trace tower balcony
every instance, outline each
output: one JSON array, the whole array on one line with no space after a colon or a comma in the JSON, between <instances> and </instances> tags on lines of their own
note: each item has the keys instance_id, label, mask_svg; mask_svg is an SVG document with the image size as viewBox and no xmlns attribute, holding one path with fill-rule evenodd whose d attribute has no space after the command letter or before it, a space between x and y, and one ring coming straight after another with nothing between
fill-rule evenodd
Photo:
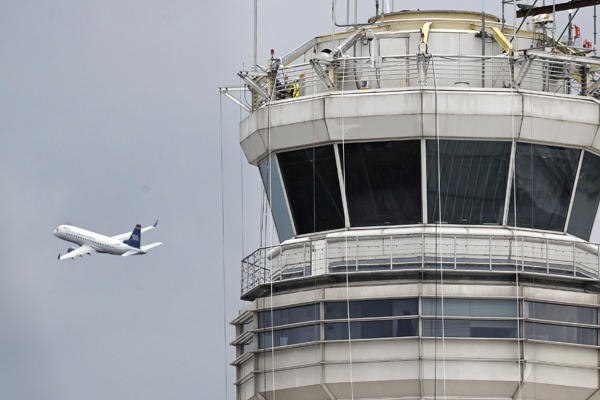
<instances>
[{"instance_id":1,"label":"tower balcony","mask_svg":"<svg viewBox=\"0 0 600 400\"><path fill-rule=\"evenodd\" d=\"M466 280L470 275L485 279L485 275L500 280L504 274L512 280L516 272L526 279L573 281L591 287L597 287L599 283L600 269L599 245L586 242L580 239L549 233L499 228L455 227L412 227L406 228L348 231L331 233L317 239L306 238L289 241L279 246L258 249L242 260L241 275L241 298L250 301L279 292L313 287L317 284L329 284L342 283L349 279L353 281L377 281L411 279L427 273L439 275L441 269L448 277L458 276Z\"/></svg>"}]
</instances>

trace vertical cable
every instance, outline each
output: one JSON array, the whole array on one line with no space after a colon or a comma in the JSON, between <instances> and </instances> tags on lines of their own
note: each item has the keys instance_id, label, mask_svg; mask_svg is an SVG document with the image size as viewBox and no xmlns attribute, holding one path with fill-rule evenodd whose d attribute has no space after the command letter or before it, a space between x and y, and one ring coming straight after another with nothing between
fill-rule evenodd
<instances>
[{"instance_id":1,"label":"vertical cable","mask_svg":"<svg viewBox=\"0 0 600 400\"><path fill-rule=\"evenodd\" d=\"M225 230L224 207L224 167L223 144L223 119L222 96L222 92L220 92L219 99L220 127L220 200L221 234L221 268L222 272L223 312L223 346L224 366L225 364L224 372L225 400L228 400L228 387L227 350L227 319L226 315L227 311L226 304L226 299L225 260Z\"/></svg>"},{"instance_id":2,"label":"vertical cable","mask_svg":"<svg viewBox=\"0 0 600 400\"><path fill-rule=\"evenodd\" d=\"M520 312L520 298L518 262L517 257L515 257L515 300L516 306L517 328L516 336L517 352L518 379L516 399L520 400L521 398L523 375L521 357L522 359L521 345ZM512 189L513 217L513 232L516 233L517 208L516 193L516 181L517 147L515 127L515 117L514 112L511 112L511 145L514 149L514 157L512 157L513 166L512 171ZM514 111L514 105L515 97L518 92L518 88L513 83L511 86L511 96L512 108ZM513 40L517 45L516 30L515 26L516 20L516 15L513 21ZM513 11L516 11L516 1L513 0ZM514 82L514 77L511 77L511 82ZM514 73L514 69L511 69L511 73ZM513 235L513 238L517 239L516 235ZM525 112L522 108L521 113ZM510 203L506 206L510 207Z\"/></svg>"},{"instance_id":3,"label":"vertical cable","mask_svg":"<svg viewBox=\"0 0 600 400\"><path fill-rule=\"evenodd\" d=\"M437 78L435 68L435 63L433 57L431 57L432 70L434 87L434 124L437 152L436 150L437 180L437 188L438 196L437 200L438 204L438 221L435 225L436 235L436 250L439 254L440 284L441 293L440 300L441 316L440 316L442 340L442 372L443 398L446 399L446 383L445 330L444 307L444 289L443 266L442 232L438 228L442 221L441 179L440 143L439 132L438 96ZM436 347L435 361L435 379L437 380L437 349ZM437 381L434 387L434 397L437 398ZM436 315L437 313L437 284L436 286ZM436 316L436 327L437 325L437 314ZM435 340L437 344L437 334Z\"/></svg>"},{"instance_id":4,"label":"vertical cable","mask_svg":"<svg viewBox=\"0 0 600 400\"><path fill-rule=\"evenodd\" d=\"M244 206L245 202L244 197L244 170L243 153L241 152L239 153L240 175L240 197L241 211L240 209L241 217L241 256L243 260L245 253L245 217ZM238 126L240 126L242 119L242 109L243 108L239 107L239 121ZM239 82L240 87L242 85L241 78L239 78L240 84ZM241 102L241 91L238 100Z\"/></svg>"},{"instance_id":5,"label":"vertical cable","mask_svg":"<svg viewBox=\"0 0 600 400\"><path fill-rule=\"evenodd\" d=\"M271 360L271 369L272 399L276 400L275 385L275 363L274 350L275 346L274 327L273 290L273 265L271 264L269 269L267 270L270 287L270 322L271 346L270 350ZM271 136L271 104L275 95L275 90L273 90L267 105L268 136L267 140L268 154L268 160L269 169L268 167L269 179L268 198L272 200L272 186L273 170ZM265 254L265 266L268 258L268 249L270 249L272 245L272 230L269 223L268 225L269 239ZM275 75L275 81L279 73L279 66Z\"/></svg>"},{"instance_id":6,"label":"vertical cable","mask_svg":"<svg viewBox=\"0 0 600 400\"><path fill-rule=\"evenodd\" d=\"M253 68L256 68L258 62L257 60L258 36L257 32L258 28L257 29L257 24L258 16L257 18L258 10L258 0L254 0L253 18L253 22L254 32L253 30L254 38L253 59Z\"/></svg>"},{"instance_id":7,"label":"vertical cable","mask_svg":"<svg viewBox=\"0 0 600 400\"><path fill-rule=\"evenodd\" d=\"M350 372L350 386L351 400L354 400L353 373L352 339L351 334L349 287L349 281L348 250L348 231L346 227L346 233L344 243L344 256L346 263L346 291L347 325ZM342 70L341 93L341 119L342 141L342 155L341 159L342 165L342 179L344 191L346 187L345 141L345 126L344 103L346 68L346 60L342 55ZM357 250L357 258L358 256L358 245L356 242Z\"/></svg>"},{"instance_id":8,"label":"vertical cable","mask_svg":"<svg viewBox=\"0 0 600 400\"><path fill-rule=\"evenodd\" d=\"M272 377L271 381L272 387L272 400L276 400L275 383L275 359L274 355L275 347L274 326L273 291L273 265L271 264L268 271L269 275L270 295L270 314L271 322L270 326L271 340L271 346L270 350L271 358L271 369ZM272 90L271 96L266 106L267 111L268 135L267 139L269 174L269 179L268 198L272 200L272 186L273 170L271 130L272 119L271 112L272 103L275 98L275 90ZM268 249L273 248L273 241L274 221L271 219L272 224L268 224L269 240L269 245L265 251L265 266L268 258ZM282 66L279 62L275 74L275 81L276 81Z\"/></svg>"}]
</instances>

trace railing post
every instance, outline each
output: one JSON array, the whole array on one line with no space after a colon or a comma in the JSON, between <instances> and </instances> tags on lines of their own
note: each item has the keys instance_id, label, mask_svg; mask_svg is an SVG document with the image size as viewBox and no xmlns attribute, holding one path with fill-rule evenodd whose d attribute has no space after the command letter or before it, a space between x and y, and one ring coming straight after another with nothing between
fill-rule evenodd
<instances>
[{"instance_id":1,"label":"railing post","mask_svg":"<svg viewBox=\"0 0 600 400\"><path fill-rule=\"evenodd\" d=\"M489 268L491 272L492 270L492 237L490 234L488 237L488 248L489 264Z\"/></svg>"},{"instance_id":2,"label":"railing post","mask_svg":"<svg viewBox=\"0 0 600 400\"><path fill-rule=\"evenodd\" d=\"M572 254L573 272L573 276L576 276L576 271L575 248L575 242L573 242L572 245Z\"/></svg>"},{"instance_id":3,"label":"railing post","mask_svg":"<svg viewBox=\"0 0 600 400\"><path fill-rule=\"evenodd\" d=\"M422 271L424 269L425 247L425 235L423 231L421 234L421 267Z\"/></svg>"},{"instance_id":4,"label":"railing post","mask_svg":"<svg viewBox=\"0 0 600 400\"><path fill-rule=\"evenodd\" d=\"M597 255L597 278L600 278L600 245L598 244L596 245Z\"/></svg>"},{"instance_id":5,"label":"railing post","mask_svg":"<svg viewBox=\"0 0 600 400\"><path fill-rule=\"evenodd\" d=\"M521 271L524 271L524 237L521 237Z\"/></svg>"},{"instance_id":6,"label":"railing post","mask_svg":"<svg viewBox=\"0 0 600 400\"><path fill-rule=\"evenodd\" d=\"M511 88L515 88L516 87L515 82L515 75L514 63L515 61L514 56L512 56L508 59L509 65L510 82Z\"/></svg>"},{"instance_id":7,"label":"railing post","mask_svg":"<svg viewBox=\"0 0 600 400\"><path fill-rule=\"evenodd\" d=\"M453 235L454 243L454 268L456 271L457 267L457 245L456 234Z\"/></svg>"},{"instance_id":8,"label":"railing post","mask_svg":"<svg viewBox=\"0 0 600 400\"><path fill-rule=\"evenodd\" d=\"M252 273L252 277L253 285L257 285L255 283L261 279L261 275L259 274L265 274L265 269L260 268L263 264L263 260L262 260L264 249L262 248L256 253L255 253Z\"/></svg>"},{"instance_id":9,"label":"railing post","mask_svg":"<svg viewBox=\"0 0 600 400\"><path fill-rule=\"evenodd\" d=\"M272 281L272 268L267 268L267 255L268 251L265 247L262 252L262 260L261 264L262 264L264 269L263 270L262 269L264 278L262 283L271 283ZM268 266L271 267L271 265ZM267 279L268 276L268 281Z\"/></svg>"},{"instance_id":10,"label":"railing post","mask_svg":"<svg viewBox=\"0 0 600 400\"><path fill-rule=\"evenodd\" d=\"M581 72L581 84L580 95L585 97L588 93L587 81L590 68L589 65L585 64L579 68Z\"/></svg>"},{"instance_id":11,"label":"railing post","mask_svg":"<svg viewBox=\"0 0 600 400\"><path fill-rule=\"evenodd\" d=\"M308 259L309 273L311 276L315 274L314 270L313 269L312 247L312 239L307 243L309 243L308 250ZM304 255L305 259L307 257L306 252L306 245L305 243L304 250Z\"/></svg>"},{"instance_id":12,"label":"railing post","mask_svg":"<svg viewBox=\"0 0 600 400\"><path fill-rule=\"evenodd\" d=\"M329 266L328 253L328 241L325 237L324 242L324 260L325 266L324 264L325 272L325 273L329 273L328 266ZM313 248L314 250L314 245Z\"/></svg>"},{"instance_id":13,"label":"railing post","mask_svg":"<svg viewBox=\"0 0 600 400\"><path fill-rule=\"evenodd\" d=\"M286 270L288 266L287 257L288 257L287 252L285 252L283 247L280 247L279 256L279 267L278 265L279 279L277 280L283 280L283 274L285 270Z\"/></svg>"},{"instance_id":14,"label":"railing post","mask_svg":"<svg viewBox=\"0 0 600 400\"><path fill-rule=\"evenodd\" d=\"M393 237L394 236L390 235L390 245L389 249L390 257L390 270L394 269L393 268Z\"/></svg>"},{"instance_id":15,"label":"railing post","mask_svg":"<svg viewBox=\"0 0 600 400\"><path fill-rule=\"evenodd\" d=\"M244 290L244 269L245 271L244 265L244 261L243 259L241 264L240 279L240 287L241 293L243 296Z\"/></svg>"},{"instance_id":16,"label":"railing post","mask_svg":"<svg viewBox=\"0 0 600 400\"><path fill-rule=\"evenodd\" d=\"M417 56L418 81L419 86L422 87L426 87L427 85L427 65L429 56L427 54L423 53L418 53Z\"/></svg>"},{"instance_id":17,"label":"railing post","mask_svg":"<svg viewBox=\"0 0 600 400\"><path fill-rule=\"evenodd\" d=\"M546 244L546 258L547 274L550 274L549 269L549 242L547 238L545 242Z\"/></svg>"},{"instance_id":18,"label":"railing post","mask_svg":"<svg viewBox=\"0 0 600 400\"><path fill-rule=\"evenodd\" d=\"M359 249L358 236L356 236L355 239L355 271L358 271L358 263Z\"/></svg>"}]
</instances>

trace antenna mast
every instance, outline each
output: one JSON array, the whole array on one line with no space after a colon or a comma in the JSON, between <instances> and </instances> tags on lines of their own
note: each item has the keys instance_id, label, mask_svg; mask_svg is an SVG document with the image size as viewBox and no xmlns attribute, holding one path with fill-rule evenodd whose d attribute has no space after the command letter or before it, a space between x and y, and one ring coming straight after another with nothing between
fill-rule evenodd
<instances>
[{"instance_id":1,"label":"antenna mast","mask_svg":"<svg viewBox=\"0 0 600 400\"><path fill-rule=\"evenodd\" d=\"M253 67L257 65L258 64L257 57L257 45L258 47L257 40L257 1L259 0L254 0L254 14L253 18L254 18L253 22L254 28L254 38L253 59Z\"/></svg>"}]
</instances>

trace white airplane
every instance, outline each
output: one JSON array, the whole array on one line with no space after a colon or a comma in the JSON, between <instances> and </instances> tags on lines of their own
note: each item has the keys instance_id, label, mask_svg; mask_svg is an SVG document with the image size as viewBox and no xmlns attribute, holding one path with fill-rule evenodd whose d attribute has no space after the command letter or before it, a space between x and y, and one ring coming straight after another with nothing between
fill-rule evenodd
<instances>
[{"instance_id":1,"label":"white airplane","mask_svg":"<svg viewBox=\"0 0 600 400\"><path fill-rule=\"evenodd\" d=\"M158 219L153 225L142 228L138 223L131 233L128 232L114 236L107 236L71 225L60 225L53 232L56 237L79 245L79 247L69 247L66 254L58 255L59 260L69 259L87 254L102 253L125 256L138 255L142 255L147 253L147 251L162 244L162 242L157 242L141 246L141 233L155 228L158 223Z\"/></svg>"}]
</instances>

